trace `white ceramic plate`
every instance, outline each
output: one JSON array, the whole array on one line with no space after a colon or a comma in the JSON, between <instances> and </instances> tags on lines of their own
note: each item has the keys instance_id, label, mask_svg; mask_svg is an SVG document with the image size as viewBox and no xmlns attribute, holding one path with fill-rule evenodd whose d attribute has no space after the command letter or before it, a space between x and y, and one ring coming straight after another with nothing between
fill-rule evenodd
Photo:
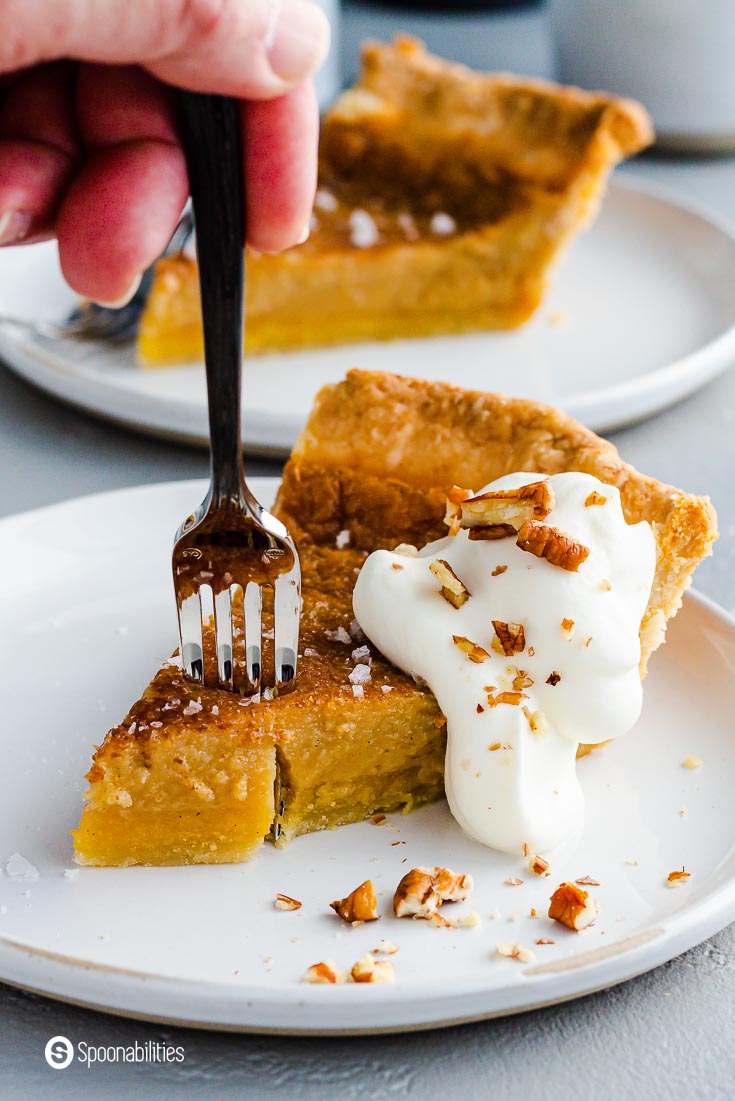
<instances>
[{"instance_id":1,"label":"white ceramic plate","mask_svg":"<svg viewBox=\"0 0 735 1101\"><path fill-rule=\"evenodd\" d=\"M204 485L190 481L88 497L0 522L0 575L13 581L3 599L0 651L4 675L3 766L0 770L0 865L17 850L39 870L37 880L0 875L0 979L70 1001L141 1017L238 1030L341 1033L421 1028L514 1012L574 997L629 978L684 951L735 918L735 747L730 720L735 668L735 622L701 597L688 596L646 683L645 711L634 733L579 763L588 808L585 835L551 855L552 877L536 879L519 859L498 855L464 837L442 804L376 826L366 823L300 838L281 852L268 845L248 865L79 870L72 873L69 829L77 823L91 747L121 717L175 641L175 616L167 563L172 531L203 494ZM413 865L437 863L474 874L476 886L470 901L452 912L479 911L478 928L439 929L391 916L390 899L400 877ZM298 982L308 964L330 957L346 968L384 937L398 943L395 986L313 987ZM588 875L601 881L592 890L602 908L595 926L578 936L544 917L550 892L560 881ZM369 876L375 883L384 917L351 930L327 906ZM530 947L542 936L556 943L535 948L536 963L526 966L496 955L495 942L512 940ZM683 865L693 874L687 886L672 891L664 885L668 872ZM304 902L297 912L277 912L272 903L279 890ZM252 488L268 500L276 482L263 480ZM694 772L680 766L687 753L705 762ZM504 885L510 875L524 879L522 887Z\"/></svg>"},{"instance_id":2,"label":"white ceramic plate","mask_svg":"<svg viewBox=\"0 0 735 1101\"><path fill-rule=\"evenodd\" d=\"M366 344L251 359L245 369L245 436L250 450L289 451L321 385L339 379L353 366L390 371L551 402L599 431L648 416L694 391L735 361L735 232L716 217L652 187L615 177L598 221L574 245L558 271L551 292L533 320L519 331ZM0 326L0 355L20 374L55 395L92 412L145 431L206 443L208 433L204 376L200 364L151 371L135 368L132 347L121 351L74 343L55 345ZM0 314L61 320L75 302L60 277L53 244L0 251Z\"/></svg>"}]
</instances>

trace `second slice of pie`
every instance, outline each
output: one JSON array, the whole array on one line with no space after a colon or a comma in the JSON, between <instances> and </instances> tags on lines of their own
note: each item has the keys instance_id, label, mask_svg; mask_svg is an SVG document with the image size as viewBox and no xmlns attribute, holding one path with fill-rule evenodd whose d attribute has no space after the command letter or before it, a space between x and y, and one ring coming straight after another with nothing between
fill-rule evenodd
<instances>
[{"instance_id":1,"label":"second slice of pie","mask_svg":"<svg viewBox=\"0 0 735 1101\"><path fill-rule=\"evenodd\" d=\"M254 353L357 341L516 327L530 317L542 298L553 262L575 233L596 214L612 166L652 141L651 123L642 107L633 101L506 74L480 74L430 55L414 40L399 38L392 45L370 44L364 50L362 75L356 86L342 95L323 120L318 189L310 239L303 245L278 256L248 253L246 349ZM196 267L192 259L180 255L160 261L140 328L138 353L142 364L155 365L201 357L202 339Z\"/></svg>"}]
</instances>

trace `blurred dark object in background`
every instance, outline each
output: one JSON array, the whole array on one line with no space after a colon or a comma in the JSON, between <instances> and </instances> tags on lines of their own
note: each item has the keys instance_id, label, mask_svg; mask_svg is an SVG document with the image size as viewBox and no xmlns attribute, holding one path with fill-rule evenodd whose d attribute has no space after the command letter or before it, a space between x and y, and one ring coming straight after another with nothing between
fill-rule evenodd
<instances>
[{"instance_id":1,"label":"blurred dark object in background","mask_svg":"<svg viewBox=\"0 0 735 1101\"><path fill-rule=\"evenodd\" d=\"M451 3L434 0L342 0L342 73L344 85L352 83L358 73L360 46L365 39L391 40L396 34L410 34L424 41L428 49L446 59L463 63L481 71L505 70L523 74L549 77L553 75L552 45L543 4L503 0L461 0Z\"/></svg>"},{"instance_id":2,"label":"blurred dark object in background","mask_svg":"<svg viewBox=\"0 0 735 1101\"><path fill-rule=\"evenodd\" d=\"M422 10L439 14L458 14L464 11L472 11L514 9L526 8L538 6L544 0L457 0L453 3L448 0L394 0L390 3L376 3L375 7L386 7L392 9L408 8L416 10Z\"/></svg>"}]
</instances>

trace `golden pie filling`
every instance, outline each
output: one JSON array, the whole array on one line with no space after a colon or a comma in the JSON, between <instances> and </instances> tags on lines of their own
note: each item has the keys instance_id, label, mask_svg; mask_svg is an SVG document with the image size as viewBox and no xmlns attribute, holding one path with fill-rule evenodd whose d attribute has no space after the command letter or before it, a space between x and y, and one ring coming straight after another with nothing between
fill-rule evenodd
<instances>
[{"instance_id":1,"label":"golden pie filling","mask_svg":"<svg viewBox=\"0 0 735 1101\"><path fill-rule=\"evenodd\" d=\"M653 133L645 110L631 101L502 74L480 74L431 56L416 42L402 38L389 45L369 44L363 52L363 71L357 86L343 94L323 120L319 160L319 183L309 241L276 257L248 252L245 347L252 353L358 341L515 327L529 318L542 298L554 260L578 229L595 215L611 167L650 142ZM160 261L139 331L139 357L142 364L155 365L201 357L202 343L196 264L181 255Z\"/></svg>"},{"instance_id":2,"label":"golden pie filling","mask_svg":"<svg viewBox=\"0 0 735 1101\"><path fill-rule=\"evenodd\" d=\"M98 865L210 863L246 860L267 836L281 846L299 834L358 821L374 813L406 810L443 796L446 723L431 692L391 665L360 633L351 604L356 577L368 552L404 544L422 545L445 534L445 503L453 485L481 486L517 469L548 474L580 470L619 488L625 520L650 522L656 545L655 575L640 631L642 676L651 653L663 640L667 620L676 613L693 571L716 539L716 517L708 499L683 492L640 474L620 459L615 448L558 411L535 403L376 373L352 371L344 382L323 389L286 468L275 509L297 539L302 563L304 606L296 689L278 698L247 699L187 683L176 660L167 661L118 727L113 727L95 754L81 823L74 836L77 862Z\"/></svg>"},{"instance_id":3,"label":"golden pie filling","mask_svg":"<svg viewBox=\"0 0 735 1101\"><path fill-rule=\"evenodd\" d=\"M185 680L177 657L167 661L122 722L109 733L90 770L88 799L75 840L77 861L87 864L168 864L229 862L247 859L268 835L280 845L299 834L358 820L377 812L407 809L442 796L445 725L434 698L374 652L370 657L370 683L354 683L354 670L365 647L351 608L352 588L366 554L360 550L306 544L302 553L304 603L297 688L281 697L254 701L223 691L202 688Z\"/></svg>"}]
</instances>

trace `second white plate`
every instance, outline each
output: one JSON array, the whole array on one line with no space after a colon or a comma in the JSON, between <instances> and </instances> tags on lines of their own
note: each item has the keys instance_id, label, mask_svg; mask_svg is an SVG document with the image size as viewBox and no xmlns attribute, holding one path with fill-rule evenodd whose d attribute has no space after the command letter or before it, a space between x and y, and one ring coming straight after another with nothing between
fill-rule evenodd
<instances>
[{"instance_id":1,"label":"second white plate","mask_svg":"<svg viewBox=\"0 0 735 1101\"><path fill-rule=\"evenodd\" d=\"M603 430L646 417L697 389L735 361L735 232L721 220L658 189L615 176L597 223L577 240L555 276L550 293L532 322L516 331L365 344L254 358L247 362L245 374L245 437L250 451L289 451L322 384L340 379L353 366L457 383L463 386L541 400L559 406L594 429ZM96 414L150 432L206 444L208 432L204 376L200 364L155 370L138 370L131 347L122 351L69 342L59 347L0 326L0 354L14 370L52 394ZM75 298L61 280L53 244L0 251L0 314L60 320L72 306Z\"/></svg>"}]
</instances>

